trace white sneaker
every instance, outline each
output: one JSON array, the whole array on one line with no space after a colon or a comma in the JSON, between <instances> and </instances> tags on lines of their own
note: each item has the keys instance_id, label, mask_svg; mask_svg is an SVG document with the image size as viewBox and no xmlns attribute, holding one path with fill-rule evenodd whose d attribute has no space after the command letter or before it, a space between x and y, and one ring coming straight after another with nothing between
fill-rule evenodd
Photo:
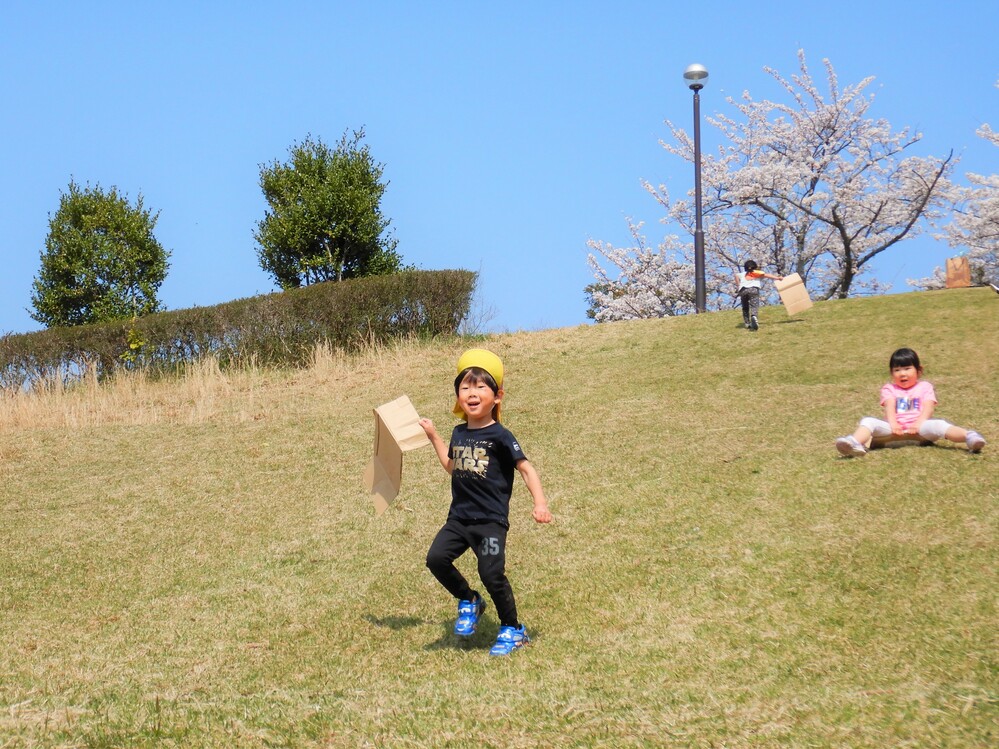
<instances>
[{"instance_id":1,"label":"white sneaker","mask_svg":"<svg viewBox=\"0 0 999 749\"><path fill-rule=\"evenodd\" d=\"M968 431L966 437L966 443L968 450L972 453L979 453L986 444L986 440L978 433L974 431Z\"/></svg>"},{"instance_id":2,"label":"white sneaker","mask_svg":"<svg viewBox=\"0 0 999 749\"><path fill-rule=\"evenodd\" d=\"M849 436L841 437L836 440L836 448L840 454L846 457L859 457L867 454L867 449L851 435Z\"/></svg>"}]
</instances>

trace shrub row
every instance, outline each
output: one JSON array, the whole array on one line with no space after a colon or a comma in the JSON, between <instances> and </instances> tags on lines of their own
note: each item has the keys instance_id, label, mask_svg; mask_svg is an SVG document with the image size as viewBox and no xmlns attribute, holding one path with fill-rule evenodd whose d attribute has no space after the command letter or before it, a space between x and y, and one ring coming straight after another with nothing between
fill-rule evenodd
<instances>
[{"instance_id":1,"label":"shrub row","mask_svg":"<svg viewBox=\"0 0 999 749\"><path fill-rule=\"evenodd\" d=\"M211 354L223 367L250 360L262 365L300 365L307 362L316 344L323 343L349 350L366 343L380 343L397 337L453 335L468 314L476 280L474 271L453 270L449 271L409 271L388 275L325 283L204 307L159 313L139 318L92 325L51 329L27 334L9 334L0 338L0 388L13 390L61 379L64 383L94 372L101 379L123 368L141 368L158 372L175 370L184 364Z\"/></svg>"}]
</instances>

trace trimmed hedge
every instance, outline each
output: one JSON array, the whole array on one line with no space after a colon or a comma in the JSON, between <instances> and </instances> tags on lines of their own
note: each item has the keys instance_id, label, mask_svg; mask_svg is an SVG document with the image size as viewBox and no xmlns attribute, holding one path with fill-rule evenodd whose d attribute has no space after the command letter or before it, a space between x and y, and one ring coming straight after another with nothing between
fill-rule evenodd
<instances>
[{"instance_id":1,"label":"trimmed hedge","mask_svg":"<svg viewBox=\"0 0 999 749\"><path fill-rule=\"evenodd\" d=\"M66 382L82 377L90 369L101 379L123 368L142 368L154 371L173 371L183 364L211 354L223 367L252 360L261 365L299 366L307 362L315 346L324 342L347 351L367 343L380 343L397 337L454 335L469 312L477 275L469 270L415 271L326 283L229 302L210 307L197 307L101 324L50 329L28 334L9 334L0 338L0 389L20 389L59 378Z\"/></svg>"}]
</instances>

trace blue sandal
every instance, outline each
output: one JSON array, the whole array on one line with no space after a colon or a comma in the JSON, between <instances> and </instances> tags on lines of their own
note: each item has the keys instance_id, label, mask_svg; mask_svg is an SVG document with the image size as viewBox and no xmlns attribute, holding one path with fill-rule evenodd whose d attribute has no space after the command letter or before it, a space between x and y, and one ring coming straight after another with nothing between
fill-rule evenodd
<instances>
[{"instance_id":1,"label":"blue sandal","mask_svg":"<svg viewBox=\"0 0 999 749\"><path fill-rule=\"evenodd\" d=\"M521 648L530 641L523 624L518 627L508 626L501 626L495 643L490 650L490 655L501 656L508 655L515 650Z\"/></svg>"},{"instance_id":2,"label":"blue sandal","mask_svg":"<svg viewBox=\"0 0 999 749\"><path fill-rule=\"evenodd\" d=\"M454 634L461 636L471 636L476 630L478 621L486 607L485 603L481 596L477 596L475 600L460 600L458 606L458 617L454 626Z\"/></svg>"}]
</instances>

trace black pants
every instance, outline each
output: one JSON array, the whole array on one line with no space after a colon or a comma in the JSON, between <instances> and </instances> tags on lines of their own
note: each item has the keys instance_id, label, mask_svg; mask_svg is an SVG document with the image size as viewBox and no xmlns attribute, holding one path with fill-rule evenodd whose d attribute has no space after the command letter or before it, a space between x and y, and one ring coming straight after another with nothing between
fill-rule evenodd
<instances>
[{"instance_id":1,"label":"black pants","mask_svg":"<svg viewBox=\"0 0 999 749\"><path fill-rule=\"evenodd\" d=\"M454 565L455 560L471 547L478 561L478 574L494 604L502 626L519 626L512 587L505 573L505 552L507 529L498 523L476 523L468 524L449 519L437 534L427 554L426 564L437 580L458 600L471 600L475 594L466 579Z\"/></svg>"},{"instance_id":2,"label":"black pants","mask_svg":"<svg viewBox=\"0 0 999 749\"><path fill-rule=\"evenodd\" d=\"M750 288L744 287L739 290L739 296L741 300L744 321L748 326L751 318L758 315L760 291L757 287Z\"/></svg>"}]
</instances>

